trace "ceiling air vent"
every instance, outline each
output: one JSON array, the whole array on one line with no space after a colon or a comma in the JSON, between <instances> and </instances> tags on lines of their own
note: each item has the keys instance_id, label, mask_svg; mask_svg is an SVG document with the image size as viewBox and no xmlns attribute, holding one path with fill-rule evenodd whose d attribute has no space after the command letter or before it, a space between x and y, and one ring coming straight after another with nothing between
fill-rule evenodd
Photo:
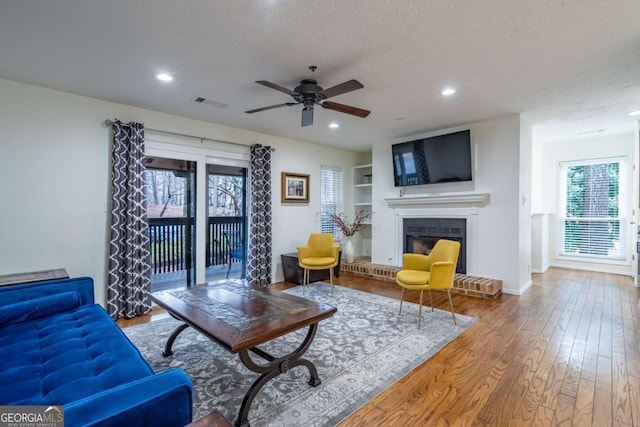
<instances>
[{"instance_id":1,"label":"ceiling air vent","mask_svg":"<svg viewBox=\"0 0 640 427\"><path fill-rule=\"evenodd\" d=\"M213 100L202 97L198 97L193 99L194 102L211 106L218 108L224 108L228 107L228 104L227 104Z\"/></svg>"}]
</instances>

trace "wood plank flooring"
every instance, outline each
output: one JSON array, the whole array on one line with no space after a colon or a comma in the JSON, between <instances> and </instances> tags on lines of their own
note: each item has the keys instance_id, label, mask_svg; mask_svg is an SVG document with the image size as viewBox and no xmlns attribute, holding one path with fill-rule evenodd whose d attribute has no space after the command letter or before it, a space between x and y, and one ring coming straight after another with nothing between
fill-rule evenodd
<instances>
[{"instance_id":1,"label":"wood plank flooring","mask_svg":"<svg viewBox=\"0 0 640 427\"><path fill-rule=\"evenodd\" d=\"M502 295L498 300L486 300L452 294L455 312L478 318L477 323L442 350L342 422L340 427L365 426L640 426L640 292L628 277L592 272L553 268L540 275L533 275L533 286L522 296ZM342 274L336 284L395 298L400 297L400 288L395 284ZM446 293L434 292L434 305L443 310L449 310ZM148 321L155 315L141 319L119 322L122 326ZM405 292L405 299L417 303L419 293ZM292 286L285 283L274 286L284 288Z\"/></svg>"},{"instance_id":2,"label":"wood plank flooring","mask_svg":"<svg viewBox=\"0 0 640 427\"><path fill-rule=\"evenodd\" d=\"M599 273L553 268L541 275L533 275L533 287L522 296L502 295L499 300L489 301L454 294L453 301L455 312L479 318L478 322L452 343L344 421L340 426L599 426L640 426L640 350L638 345L640 334L640 292L628 277ZM393 284L345 276L338 279L342 285L398 298L400 290ZM434 293L434 305L443 310L449 310L445 293ZM417 292L409 298L417 303Z\"/></svg>"}]
</instances>

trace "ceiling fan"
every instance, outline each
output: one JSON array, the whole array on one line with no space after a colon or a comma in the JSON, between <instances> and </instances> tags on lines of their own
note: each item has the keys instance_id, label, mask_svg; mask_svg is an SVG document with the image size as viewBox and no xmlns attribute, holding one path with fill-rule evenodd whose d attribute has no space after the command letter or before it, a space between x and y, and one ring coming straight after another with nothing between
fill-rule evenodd
<instances>
[{"instance_id":1,"label":"ceiling fan","mask_svg":"<svg viewBox=\"0 0 640 427\"><path fill-rule=\"evenodd\" d=\"M326 100L333 97L352 91L363 88L363 85L355 79L350 80L327 89L323 89L314 79L303 79L297 87L292 90L267 81L255 81L257 83L290 95L295 101L260 108L246 111L244 112L249 114L271 109L301 104L303 105L301 123L302 128L313 124L313 119L314 105L319 105L324 108L364 118L370 114L370 111L355 107ZM313 72L318 68L315 65L308 68Z\"/></svg>"}]
</instances>

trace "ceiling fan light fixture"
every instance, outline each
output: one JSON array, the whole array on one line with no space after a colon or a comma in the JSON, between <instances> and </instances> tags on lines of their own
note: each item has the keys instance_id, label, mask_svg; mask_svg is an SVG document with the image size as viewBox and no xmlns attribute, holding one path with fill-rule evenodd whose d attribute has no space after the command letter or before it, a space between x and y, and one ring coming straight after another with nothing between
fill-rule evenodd
<instances>
[{"instance_id":1,"label":"ceiling fan light fixture","mask_svg":"<svg viewBox=\"0 0 640 427\"><path fill-rule=\"evenodd\" d=\"M313 125L314 117L314 110L313 105L304 105L303 109L302 110L301 122L301 126L304 127Z\"/></svg>"}]
</instances>

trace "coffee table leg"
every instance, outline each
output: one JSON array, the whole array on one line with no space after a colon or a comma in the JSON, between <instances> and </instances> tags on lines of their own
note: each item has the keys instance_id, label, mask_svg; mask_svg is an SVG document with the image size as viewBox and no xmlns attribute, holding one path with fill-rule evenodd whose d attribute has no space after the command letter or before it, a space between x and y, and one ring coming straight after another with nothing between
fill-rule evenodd
<instances>
[{"instance_id":1,"label":"coffee table leg","mask_svg":"<svg viewBox=\"0 0 640 427\"><path fill-rule=\"evenodd\" d=\"M162 353L163 357L167 357L173 355L172 348L172 346L175 340L180 333L186 329L189 325L185 323L177 327L172 333L167 341L164 352Z\"/></svg>"},{"instance_id":2,"label":"coffee table leg","mask_svg":"<svg viewBox=\"0 0 640 427\"><path fill-rule=\"evenodd\" d=\"M317 332L318 324L311 324L304 340L300 346L290 354L276 359L265 352L256 348L241 350L239 353L240 359L247 368L262 375L252 384L243 400L236 423L236 427L249 427L248 414L252 403L257 394L265 384L273 378L283 373L287 372L292 368L298 366L304 366L309 370L310 376L309 384L314 387L321 384L315 365L310 361L301 357L307 350L311 344ZM249 355L249 350L268 360L269 363L262 365L256 364Z\"/></svg>"}]
</instances>

